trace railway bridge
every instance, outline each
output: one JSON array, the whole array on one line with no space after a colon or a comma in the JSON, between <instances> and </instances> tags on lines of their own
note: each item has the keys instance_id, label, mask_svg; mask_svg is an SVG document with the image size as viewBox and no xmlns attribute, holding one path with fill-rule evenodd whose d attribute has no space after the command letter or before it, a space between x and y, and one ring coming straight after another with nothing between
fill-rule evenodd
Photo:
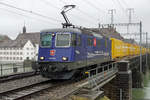
<instances>
[{"instance_id":1,"label":"railway bridge","mask_svg":"<svg viewBox=\"0 0 150 100\"><path fill-rule=\"evenodd\" d=\"M80 85L81 89L72 95L71 98L74 100L102 100L100 99L104 98L107 100L132 100L132 88L141 88L143 87L142 80L142 75L146 73L150 68L150 62L146 62L150 60L150 55L148 54L144 54L146 55L142 55L142 68L140 68L140 56L125 57L120 60L113 62L111 62L105 65L101 65L94 69L87 71L86 74L88 74L89 78L88 82ZM105 98L108 97L107 99Z\"/></svg>"}]
</instances>

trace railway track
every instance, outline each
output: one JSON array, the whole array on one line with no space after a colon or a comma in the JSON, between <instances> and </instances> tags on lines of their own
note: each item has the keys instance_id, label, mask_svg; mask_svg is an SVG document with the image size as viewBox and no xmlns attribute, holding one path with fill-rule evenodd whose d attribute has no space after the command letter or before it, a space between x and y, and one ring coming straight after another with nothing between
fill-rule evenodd
<instances>
[{"instance_id":1,"label":"railway track","mask_svg":"<svg viewBox=\"0 0 150 100\"><path fill-rule=\"evenodd\" d=\"M54 83L49 80L47 81L45 81L38 83L23 87L22 87L15 89L3 92L0 93L0 100L21 100L34 94L38 93L47 89L49 89L55 87L59 85L58 83Z\"/></svg>"},{"instance_id":2,"label":"railway track","mask_svg":"<svg viewBox=\"0 0 150 100\"><path fill-rule=\"evenodd\" d=\"M60 81L61 85L60 83L58 87L57 85L57 87L48 89L44 92L40 93L40 95L38 96L36 95L26 99L29 100L70 100L70 96L74 93L78 91L81 87L78 85L80 85L87 81L88 80L82 80L77 82L73 81L68 81L61 83Z\"/></svg>"},{"instance_id":3,"label":"railway track","mask_svg":"<svg viewBox=\"0 0 150 100\"><path fill-rule=\"evenodd\" d=\"M23 78L39 75L34 73L36 72L27 72L25 73L13 74L14 75L2 76L0 78L0 83L2 83L10 81L17 79L22 79Z\"/></svg>"}]
</instances>

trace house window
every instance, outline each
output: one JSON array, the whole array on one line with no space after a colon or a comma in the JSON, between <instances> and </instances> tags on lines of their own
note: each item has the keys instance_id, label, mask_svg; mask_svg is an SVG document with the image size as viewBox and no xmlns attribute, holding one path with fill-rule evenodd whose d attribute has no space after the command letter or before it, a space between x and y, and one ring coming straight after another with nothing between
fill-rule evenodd
<instances>
[{"instance_id":1,"label":"house window","mask_svg":"<svg viewBox=\"0 0 150 100\"><path fill-rule=\"evenodd\" d=\"M27 60L29 60L29 57L26 57Z\"/></svg>"}]
</instances>

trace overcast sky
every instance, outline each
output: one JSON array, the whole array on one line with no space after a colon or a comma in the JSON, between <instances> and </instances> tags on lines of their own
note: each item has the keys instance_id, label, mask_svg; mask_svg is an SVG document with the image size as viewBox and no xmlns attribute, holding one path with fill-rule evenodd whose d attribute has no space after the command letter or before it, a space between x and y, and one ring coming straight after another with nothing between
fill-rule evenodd
<instances>
[{"instance_id":1,"label":"overcast sky","mask_svg":"<svg viewBox=\"0 0 150 100\"><path fill-rule=\"evenodd\" d=\"M124 22L128 22L128 13L126 9L129 8L134 8L134 12L132 15L132 22L138 22L141 20L143 23L143 31L145 32L149 32L150 34L150 20L149 22L150 14L150 0L0 0L0 32L1 34L5 34L9 36L13 39L21 32L22 32L22 28L24 25L24 21L27 28L27 32L38 32L41 30L49 28L60 28L62 23L65 21L60 13L62 9L63 6L67 4L75 4L76 8L71 11L67 13L69 19L73 24L86 27L98 27L98 23L110 23L110 14L108 14L108 10L111 9L116 9L116 11L114 15L114 23ZM8 7L8 5L9 5L23 9L27 11L26 12L15 9L15 8ZM32 14L33 13L37 13L46 17L43 17ZM32 13L27 12L28 11L32 11L33 12ZM3 4L8 4L6 7L6 5Z\"/></svg>"}]
</instances>

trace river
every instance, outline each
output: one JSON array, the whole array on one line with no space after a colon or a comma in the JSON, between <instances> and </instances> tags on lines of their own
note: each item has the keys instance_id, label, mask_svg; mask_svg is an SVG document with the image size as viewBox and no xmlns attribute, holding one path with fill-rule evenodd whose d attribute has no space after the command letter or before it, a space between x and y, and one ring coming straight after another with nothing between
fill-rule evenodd
<instances>
[{"instance_id":1,"label":"river","mask_svg":"<svg viewBox=\"0 0 150 100\"><path fill-rule=\"evenodd\" d=\"M148 72L144 77L143 75L144 79L144 88L140 89L133 89L132 94L132 100L150 100L150 72Z\"/></svg>"}]
</instances>

